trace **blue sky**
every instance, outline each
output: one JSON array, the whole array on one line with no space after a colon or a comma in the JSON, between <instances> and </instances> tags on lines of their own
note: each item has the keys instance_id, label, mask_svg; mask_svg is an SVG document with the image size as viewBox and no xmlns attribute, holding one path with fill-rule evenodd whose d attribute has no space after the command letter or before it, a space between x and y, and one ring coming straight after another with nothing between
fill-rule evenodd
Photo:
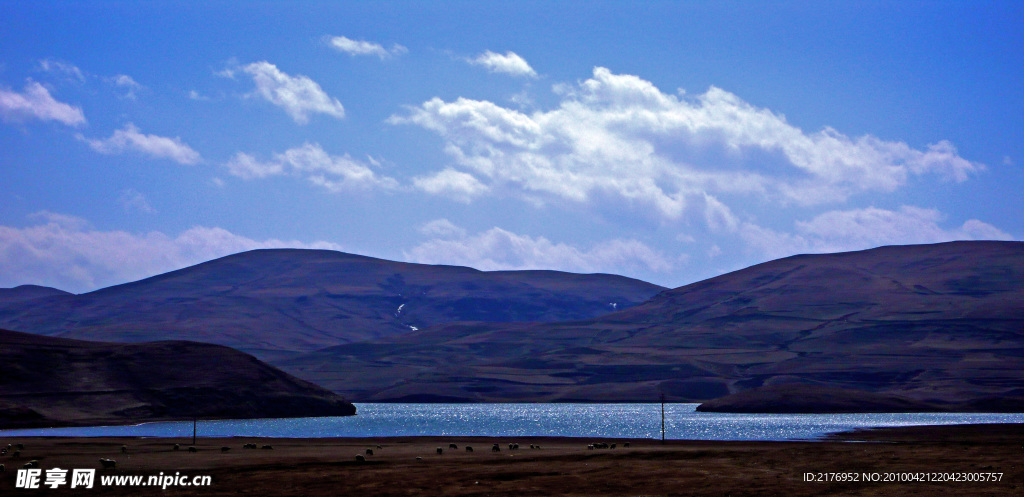
<instances>
[{"instance_id":1,"label":"blue sky","mask_svg":"<svg viewBox=\"0 0 1024 497\"><path fill-rule=\"evenodd\" d=\"M1024 91L1024 10L1019 2L511 2L78 2L4 2L0 6L0 249L0 285L41 284L81 292L148 276L239 251L264 247L330 248L396 260L466 265L484 269L542 268L624 274L673 287L781 256L959 239L1021 239L1024 235Z\"/></svg>"}]
</instances>

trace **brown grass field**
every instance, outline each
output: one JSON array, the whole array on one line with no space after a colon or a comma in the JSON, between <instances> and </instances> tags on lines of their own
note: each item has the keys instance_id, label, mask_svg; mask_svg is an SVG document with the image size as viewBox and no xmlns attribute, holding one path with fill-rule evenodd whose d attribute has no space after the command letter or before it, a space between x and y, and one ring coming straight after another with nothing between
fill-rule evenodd
<instances>
[{"instance_id":1,"label":"brown grass field","mask_svg":"<svg viewBox=\"0 0 1024 497\"><path fill-rule=\"evenodd\" d=\"M816 495L958 495L1024 495L1024 424L898 428L846 433L820 442L755 442L604 440L532 437L504 438L453 437L281 439L199 438L196 453L187 452L190 438L32 438L0 440L0 444L24 443L20 458L0 456L7 470L0 474L0 495L165 496L399 496L444 495L448 496L593 495L809 496ZM116 469L97 469L96 485L93 489L67 488L30 490L15 488L16 469L35 458L42 469L99 468L100 457L118 460ZM954 473L1002 473L1000 482L805 482L805 473L836 473L925 474ZM213 484L208 487L101 487L100 475L157 475L210 475ZM618 448L587 450L588 442L618 443ZM269 444L274 449L242 449L244 443ZM358 463L354 455L375 450ZM491 452L492 443L501 443L501 452ZM510 442L519 443L520 450L507 450ZM466 444L476 449L471 453L464 451ZM449 449L450 442L458 445L458 450Z\"/></svg>"}]
</instances>

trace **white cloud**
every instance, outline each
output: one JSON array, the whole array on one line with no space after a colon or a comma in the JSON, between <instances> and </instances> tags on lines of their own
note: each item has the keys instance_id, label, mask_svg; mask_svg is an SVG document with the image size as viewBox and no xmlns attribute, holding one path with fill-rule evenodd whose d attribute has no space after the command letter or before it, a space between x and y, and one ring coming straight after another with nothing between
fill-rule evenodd
<instances>
[{"instance_id":1,"label":"white cloud","mask_svg":"<svg viewBox=\"0 0 1024 497\"><path fill-rule=\"evenodd\" d=\"M601 242L586 250L563 243L554 243L543 237L534 237L513 233L497 227L471 236L465 236L459 227L441 222L429 226L428 230L447 229L446 233L436 233L440 236L425 242L404 253L407 260L420 263L462 265L484 270L550 269L577 272L607 272L620 274L624 272L637 271L667 272L673 268L673 262L657 251L636 240L624 240L618 239Z\"/></svg>"},{"instance_id":2,"label":"white cloud","mask_svg":"<svg viewBox=\"0 0 1024 497\"><path fill-rule=\"evenodd\" d=\"M39 69L45 72L62 74L83 84L86 80L86 77L82 70L73 64L68 62L55 59L43 59L38 62Z\"/></svg>"},{"instance_id":3,"label":"white cloud","mask_svg":"<svg viewBox=\"0 0 1024 497\"><path fill-rule=\"evenodd\" d=\"M122 192L118 199L118 202L126 212L137 211L135 212L151 213L155 212L145 195L133 189L127 189Z\"/></svg>"},{"instance_id":4,"label":"white cloud","mask_svg":"<svg viewBox=\"0 0 1024 497\"><path fill-rule=\"evenodd\" d=\"M408 52L407 48L398 44L393 44L389 50L378 43L360 40L353 40L343 36L326 37L327 44L337 50L354 56L363 55L370 55L379 57L382 60L394 56L400 55Z\"/></svg>"},{"instance_id":5,"label":"white cloud","mask_svg":"<svg viewBox=\"0 0 1024 497\"><path fill-rule=\"evenodd\" d=\"M522 76L536 78L537 74L522 57L515 53L510 51L503 55L488 50L474 58L468 59L471 64L483 66L490 72L495 73L503 73L515 76Z\"/></svg>"},{"instance_id":6,"label":"white cloud","mask_svg":"<svg viewBox=\"0 0 1024 497\"><path fill-rule=\"evenodd\" d=\"M256 240L214 227L195 227L174 236L160 232L136 233L121 231L98 231L89 227L85 220L51 213L40 213L33 217L42 220L41 224L20 228L0 226L0 268L0 287L9 287L28 283L52 286L74 292L81 292L140 279L242 251L264 248L305 248L341 250L337 244L326 242L308 243L276 239Z\"/></svg>"},{"instance_id":7,"label":"white cloud","mask_svg":"<svg viewBox=\"0 0 1024 497\"><path fill-rule=\"evenodd\" d=\"M145 87L137 82L132 77L122 74L107 78L104 78L107 82L119 87L124 88L126 92L123 97L134 101L137 97L137 93L145 89Z\"/></svg>"},{"instance_id":8,"label":"white cloud","mask_svg":"<svg viewBox=\"0 0 1024 497\"><path fill-rule=\"evenodd\" d=\"M460 238L465 237L467 233L465 229L461 228L445 218L440 218L428 222L421 226L418 230L421 234L432 237L445 238L449 238L453 237Z\"/></svg>"},{"instance_id":9,"label":"white cloud","mask_svg":"<svg viewBox=\"0 0 1024 497\"><path fill-rule=\"evenodd\" d=\"M866 249L886 245L919 244L944 242L958 240L1013 240L1012 236L991 225L975 219L968 220L958 227L950 229L940 227L944 217L939 211L911 206L903 206L894 211L872 207L823 213L808 221L796 221L794 233L783 233L749 223L744 223L738 227L738 234L746 244L764 257L773 258L802 253L825 253Z\"/></svg>"},{"instance_id":10,"label":"white cloud","mask_svg":"<svg viewBox=\"0 0 1024 497\"><path fill-rule=\"evenodd\" d=\"M458 168L471 174L489 188L521 193L525 197L544 195L580 202L616 197L671 219L679 218L689 205L702 203L706 195L741 194L786 204L810 205L845 201L852 194L867 191L891 192L905 185L910 175L933 174L959 182L985 167L960 157L951 143L942 140L919 151L902 142L883 141L871 135L853 139L829 127L810 134L788 123L782 115L754 106L725 91L714 87L694 98L663 93L651 83L636 76L615 74L598 66L591 78L574 86L557 85L562 101L556 109L526 113L485 101L460 98L450 102L435 98L387 120L393 124L414 124L439 134Z\"/></svg>"},{"instance_id":11,"label":"white cloud","mask_svg":"<svg viewBox=\"0 0 1024 497\"><path fill-rule=\"evenodd\" d=\"M157 158L169 159L182 164L189 165L198 164L201 160L200 154L183 142L178 137L172 138L143 134L131 123L127 123L123 129L115 130L111 137L106 139L89 139L79 135L79 139L85 142L96 152L113 155L120 154L128 150L133 150Z\"/></svg>"},{"instance_id":12,"label":"white cloud","mask_svg":"<svg viewBox=\"0 0 1024 497\"><path fill-rule=\"evenodd\" d=\"M413 178L413 187L434 195L442 195L457 201L468 203L472 199L488 192L489 188L470 174L450 168L446 169L431 175Z\"/></svg>"},{"instance_id":13,"label":"white cloud","mask_svg":"<svg viewBox=\"0 0 1024 497\"><path fill-rule=\"evenodd\" d=\"M250 155L240 152L225 164L231 174L246 179L255 179L290 173L304 177L314 184L321 186L332 192L377 188L391 189L399 187L397 181L390 177L377 175L372 168L374 160L368 165L351 157L347 154L342 156L330 155L317 143L306 143L301 146L292 148L282 153L275 154L271 161L260 161Z\"/></svg>"},{"instance_id":14,"label":"white cloud","mask_svg":"<svg viewBox=\"0 0 1024 497\"><path fill-rule=\"evenodd\" d=\"M197 101L209 101L212 99L209 97L201 94L195 90L190 90L188 94L189 99Z\"/></svg>"},{"instance_id":15,"label":"white cloud","mask_svg":"<svg viewBox=\"0 0 1024 497\"><path fill-rule=\"evenodd\" d=\"M344 108L338 100L327 95L318 83L303 75L291 76L279 70L275 65L265 61L260 61L241 67L241 71L252 76L256 89L256 94L267 101L281 108L298 124L307 124L311 114L320 113L340 119L345 115ZM229 74L233 76L233 69Z\"/></svg>"},{"instance_id":16,"label":"white cloud","mask_svg":"<svg viewBox=\"0 0 1024 497\"><path fill-rule=\"evenodd\" d=\"M81 108L57 101L51 96L48 90L39 83L30 81L25 87L22 94L0 87L0 118L6 121L19 122L28 119L37 119L45 121L57 121L70 126L79 126L87 123Z\"/></svg>"}]
</instances>

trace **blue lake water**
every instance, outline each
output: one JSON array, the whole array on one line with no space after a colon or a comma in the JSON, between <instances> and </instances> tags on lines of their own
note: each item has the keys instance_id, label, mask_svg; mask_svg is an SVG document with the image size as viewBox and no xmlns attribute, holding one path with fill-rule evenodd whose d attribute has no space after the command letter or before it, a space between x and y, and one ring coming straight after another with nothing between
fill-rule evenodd
<instances>
[{"instance_id":1,"label":"blue lake water","mask_svg":"<svg viewBox=\"0 0 1024 497\"><path fill-rule=\"evenodd\" d=\"M615 438L661 438L661 404L385 404L357 403L358 415L347 417L291 418L198 421L198 433L204 437L229 437L233 436L298 438L315 437L456 436L559 436ZM730 440L785 440L814 439L832 433L859 428L922 425L997 423L1024 423L1024 413L882 413L860 414L743 414L695 412L697 404L666 404L666 439ZM192 435L192 421L148 423L138 425L10 430L0 430L0 437L23 436L111 436L180 437Z\"/></svg>"}]
</instances>

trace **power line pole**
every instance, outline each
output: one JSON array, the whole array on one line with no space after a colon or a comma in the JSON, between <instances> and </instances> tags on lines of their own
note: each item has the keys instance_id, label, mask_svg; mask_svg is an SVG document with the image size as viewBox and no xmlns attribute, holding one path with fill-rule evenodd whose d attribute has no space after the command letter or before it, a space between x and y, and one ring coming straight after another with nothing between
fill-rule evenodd
<instances>
[{"instance_id":1,"label":"power line pole","mask_svg":"<svg viewBox=\"0 0 1024 497\"><path fill-rule=\"evenodd\" d=\"M192 446L195 446L196 442L197 424L197 416L194 416L193 433Z\"/></svg>"},{"instance_id":2,"label":"power line pole","mask_svg":"<svg viewBox=\"0 0 1024 497\"><path fill-rule=\"evenodd\" d=\"M666 443L665 442L665 394L661 393L660 397L661 403L661 424L662 444Z\"/></svg>"}]
</instances>

